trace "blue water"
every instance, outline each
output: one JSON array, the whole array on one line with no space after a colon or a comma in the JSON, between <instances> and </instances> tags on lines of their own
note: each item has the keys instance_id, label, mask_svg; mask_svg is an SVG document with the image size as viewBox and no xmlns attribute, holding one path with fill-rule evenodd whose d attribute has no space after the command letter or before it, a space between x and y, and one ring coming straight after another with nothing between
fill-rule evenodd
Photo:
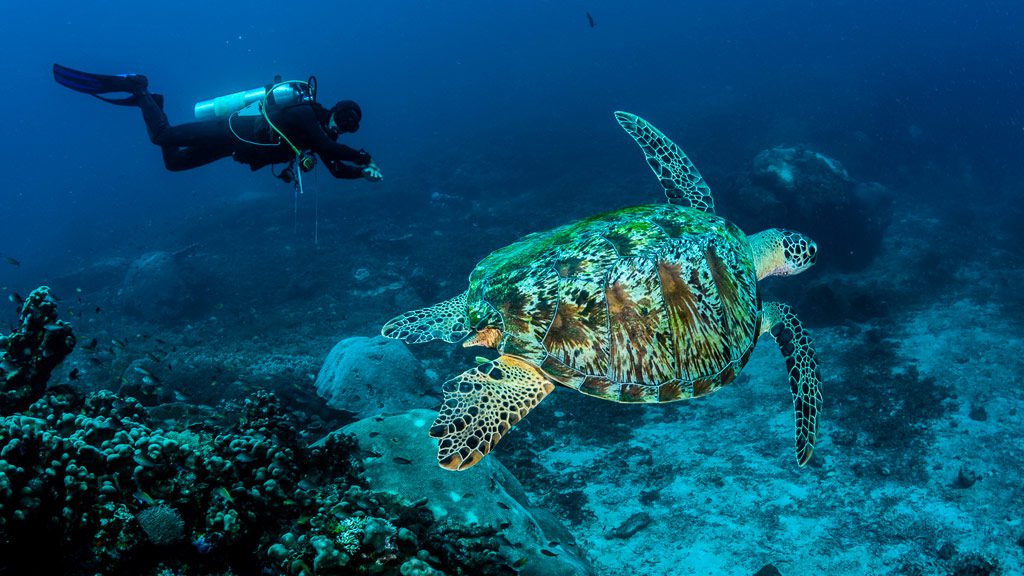
<instances>
[{"instance_id":1,"label":"blue water","mask_svg":"<svg viewBox=\"0 0 1024 576\"><path fill-rule=\"evenodd\" d=\"M662 199L636 148L611 118L614 110L628 110L649 119L685 149L727 207L743 202L735 179L767 147L800 145L838 159L856 181L883 183L903 212L937 218L946 247L921 268L934 273L992 257L992 268L1020 269L1024 205L1024 3L1010 1L960 2L891 1L679 2L636 1L412 2L73 2L61 0L38 6L22 2L5 8L0 91L0 175L0 292L26 294L38 285L57 282L68 294L80 280L65 280L105 258L134 259L152 250L175 251L196 243L215 270L191 320L219 314L228 332L260 333L297 348L287 318L324 338L372 331L415 299L420 305L456 294L478 259L522 234L615 208ZM50 69L55 62L91 72L147 74L152 92L163 93L171 123L189 121L196 101L268 83L277 74L298 80L316 74L323 103L354 98L363 108L362 129L341 141L370 152L384 173L383 183L334 180L320 167L306 194L296 199L291 187L229 159L184 173L168 173L136 110L108 105L55 84ZM93 304L119 316L101 328L120 335L135 329L110 283L85 290ZM416 298L367 296L360 269L383 285L406 276ZM918 306L941 298L930 276L903 297ZM747 212L741 225L772 226ZM3 330L16 312L8 305L0 315ZM869 248L836 240L843 253ZM1006 309L1013 315L1023 309L1017 297ZM835 327L849 318L818 321Z\"/></svg>"},{"instance_id":2,"label":"blue water","mask_svg":"<svg viewBox=\"0 0 1024 576\"><path fill-rule=\"evenodd\" d=\"M89 71L146 73L155 91L165 92L171 122L187 121L194 101L267 82L275 74L301 78L317 74L324 100L354 98L364 107L363 129L347 141L372 152L390 180L451 162L466 150L495 154L548 178L554 165L581 171L625 152L609 145L616 129L609 112L622 108L656 119L702 155L710 179L768 144L808 141L842 157L849 167L880 181L926 163L954 180L967 171L994 195L1019 182L1022 145L1020 4L1012 2L959 3L909 2L713 2L640 2L630 7L612 2L530 2L485 6L472 2L355 4L337 7L309 2L293 7L260 1L243 3L184 3L149 7L138 3L48 3L44 9L14 4L6 19L2 121L4 127L3 250L24 261L22 275L3 268L3 283L21 282L118 243L139 242L211 210L232 189L281 189L265 172L253 174L229 161L186 174L167 174L135 111L116 108L67 91L53 83L48 69L54 61ZM388 189L374 191L396 204L419 189ZM352 186L343 182L328 185L325 193L345 195ZM866 133L871 145L857 145L853 133ZM921 132L919 141L909 142L910 127ZM597 27L589 28L585 12L593 14Z\"/></svg>"}]
</instances>

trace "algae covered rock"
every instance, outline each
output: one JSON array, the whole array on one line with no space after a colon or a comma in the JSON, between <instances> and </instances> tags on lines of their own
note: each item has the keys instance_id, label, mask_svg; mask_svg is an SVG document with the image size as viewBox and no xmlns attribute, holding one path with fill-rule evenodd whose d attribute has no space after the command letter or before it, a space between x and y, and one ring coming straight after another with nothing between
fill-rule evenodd
<instances>
[{"instance_id":1,"label":"algae covered rock","mask_svg":"<svg viewBox=\"0 0 1024 576\"><path fill-rule=\"evenodd\" d=\"M316 379L316 392L333 408L354 413L359 417L366 417L382 413L396 412L433 404L434 400L425 400L422 395L430 390L424 379L422 366L401 341L390 340L379 336L371 338L358 336L342 339L329 353Z\"/></svg>"},{"instance_id":2,"label":"algae covered rock","mask_svg":"<svg viewBox=\"0 0 1024 576\"><path fill-rule=\"evenodd\" d=\"M440 468L436 461L436 442L426 433L437 414L427 410L413 410L400 414L364 419L344 427L341 431L354 436L360 444L366 478L374 490L393 493L410 501L426 501L423 506L432 512L437 520L477 526L484 531L493 531L503 543L501 552L512 560L523 575L574 576L594 574L594 570L583 558L570 533L545 511L531 507L520 483L496 458L488 458L468 471L454 472Z\"/></svg>"}]
</instances>

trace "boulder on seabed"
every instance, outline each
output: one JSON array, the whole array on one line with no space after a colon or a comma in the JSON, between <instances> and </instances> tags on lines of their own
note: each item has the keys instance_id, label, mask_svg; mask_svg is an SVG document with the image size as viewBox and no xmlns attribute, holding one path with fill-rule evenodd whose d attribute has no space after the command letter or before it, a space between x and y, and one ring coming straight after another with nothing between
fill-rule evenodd
<instances>
[{"instance_id":1,"label":"boulder on seabed","mask_svg":"<svg viewBox=\"0 0 1024 576\"><path fill-rule=\"evenodd\" d=\"M436 405L437 401L423 395L433 391L426 381L422 365L401 341L387 339L382 336L368 337L357 336L343 339L331 350L323 364L316 379L316 392L333 408L353 413L362 418L384 413L398 412L419 407Z\"/></svg>"},{"instance_id":2,"label":"boulder on seabed","mask_svg":"<svg viewBox=\"0 0 1024 576\"><path fill-rule=\"evenodd\" d=\"M131 263L125 275L120 294L126 311L147 321L158 322L173 322L193 315L195 308L192 286L179 256L168 252L157 251L144 254Z\"/></svg>"},{"instance_id":3,"label":"boulder on seabed","mask_svg":"<svg viewBox=\"0 0 1024 576\"><path fill-rule=\"evenodd\" d=\"M436 457L437 441L429 436L428 430L436 415L433 411L418 409L398 414L364 419L345 426L339 431L355 436L360 445L366 478L374 490L392 493L412 502L427 499L425 506L439 519L447 519L464 524L474 524L495 530L504 540L501 552L511 559L523 576L589 576L596 573L578 547L572 535L547 511L531 506L522 486L509 470L492 454L468 470L454 472L439 467Z\"/></svg>"},{"instance_id":4,"label":"boulder on seabed","mask_svg":"<svg viewBox=\"0 0 1024 576\"><path fill-rule=\"evenodd\" d=\"M837 268L843 271L857 271L867 266L881 250L883 235L889 223L893 193L883 185L873 182L860 182L852 177L838 160L803 146L767 148L756 156L748 173L741 177L738 184L738 205L730 207L730 217L749 233L768 227L790 228L811 236L819 246L819 266Z\"/></svg>"}]
</instances>

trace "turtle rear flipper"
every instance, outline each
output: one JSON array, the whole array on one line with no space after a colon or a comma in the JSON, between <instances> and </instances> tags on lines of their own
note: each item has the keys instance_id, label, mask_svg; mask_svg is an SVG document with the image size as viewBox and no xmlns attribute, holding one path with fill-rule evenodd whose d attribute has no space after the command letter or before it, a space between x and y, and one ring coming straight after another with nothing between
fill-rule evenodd
<instances>
[{"instance_id":1,"label":"turtle rear flipper","mask_svg":"<svg viewBox=\"0 0 1024 576\"><path fill-rule=\"evenodd\" d=\"M505 434L549 393L555 387L537 368L522 360L511 356L501 356L494 360L480 365L446 381L443 386L444 401L439 414L430 430L430 435L439 439L438 460L441 466L450 470L464 470L474 465L487 455Z\"/></svg>"},{"instance_id":2,"label":"turtle rear flipper","mask_svg":"<svg viewBox=\"0 0 1024 576\"><path fill-rule=\"evenodd\" d=\"M796 455L800 466L805 465L812 455L818 431L818 417L822 404L820 371L816 360L811 338L800 321L788 305L775 302L764 303L763 312L762 331L769 331L777 342L785 359L793 396L796 425Z\"/></svg>"},{"instance_id":3,"label":"turtle rear flipper","mask_svg":"<svg viewBox=\"0 0 1024 576\"><path fill-rule=\"evenodd\" d=\"M449 343L455 343L467 336L470 332L466 301L467 293L463 292L457 296L432 306L407 312L389 321L383 326L381 333L384 337L400 340L410 344L417 344L439 339Z\"/></svg>"},{"instance_id":4,"label":"turtle rear flipper","mask_svg":"<svg viewBox=\"0 0 1024 576\"><path fill-rule=\"evenodd\" d=\"M714 203L709 186L681 148L659 130L648 122L632 113L618 111L614 113L619 125L631 135L643 151L649 165L663 186L669 203L691 207L709 213L714 213Z\"/></svg>"}]
</instances>

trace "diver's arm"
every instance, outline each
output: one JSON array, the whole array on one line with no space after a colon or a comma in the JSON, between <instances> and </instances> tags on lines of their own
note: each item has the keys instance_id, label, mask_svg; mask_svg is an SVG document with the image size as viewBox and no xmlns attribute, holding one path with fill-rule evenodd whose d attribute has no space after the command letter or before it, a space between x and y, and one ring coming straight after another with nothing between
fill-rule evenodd
<instances>
[{"instance_id":1,"label":"diver's arm","mask_svg":"<svg viewBox=\"0 0 1024 576\"><path fill-rule=\"evenodd\" d=\"M364 177L364 168L360 166L349 164L339 160L326 159L322 157L324 164L332 175L336 178L343 179L358 179Z\"/></svg>"},{"instance_id":2,"label":"diver's arm","mask_svg":"<svg viewBox=\"0 0 1024 576\"><path fill-rule=\"evenodd\" d=\"M317 153L325 162L329 160L337 160L353 163L363 167L368 166L372 160L370 154L362 150L358 150L332 140L322 128L311 106L295 106L285 110L286 121L296 132L304 135L309 149Z\"/></svg>"}]
</instances>

